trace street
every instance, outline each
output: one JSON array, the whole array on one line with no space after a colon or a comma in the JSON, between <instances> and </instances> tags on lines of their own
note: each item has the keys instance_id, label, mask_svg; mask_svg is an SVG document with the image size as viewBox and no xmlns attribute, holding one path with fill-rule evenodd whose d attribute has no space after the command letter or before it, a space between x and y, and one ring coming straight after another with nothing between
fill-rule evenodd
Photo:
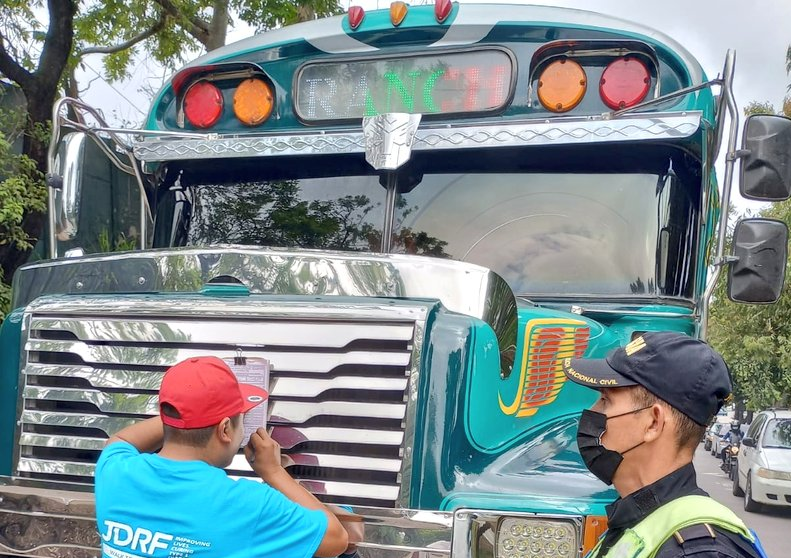
<instances>
[{"instance_id":1,"label":"street","mask_svg":"<svg viewBox=\"0 0 791 558\"><path fill-rule=\"evenodd\" d=\"M743 499L732 495L732 484L720 467L721 461L703 449L703 444L700 444L694 458L694 463L697 473L698 485L709 493L711 497L726 505L745 521L745 523L757 533L769 558L780 558L788 556L788 532L791 527L791 506L784 508L767 508L761 513L751 513L743 510Z\"/></svg>"}]
</instances>

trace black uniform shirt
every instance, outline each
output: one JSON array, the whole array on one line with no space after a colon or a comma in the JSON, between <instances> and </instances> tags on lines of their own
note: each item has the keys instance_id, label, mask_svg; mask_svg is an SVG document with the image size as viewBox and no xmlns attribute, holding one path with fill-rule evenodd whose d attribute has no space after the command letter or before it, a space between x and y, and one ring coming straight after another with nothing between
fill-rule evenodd
<instances>
[{"instance_id":1,"label":"black uniform shirt","mask_svg":"<svg viewBox=\"0 0 791 558\"><path fill-rule=\"evenodd\" d=\"M694 467L691 463L624 498L620 498L607 507L608 529L598 556L605 557L606 553L621 536L627 528L633 527L662 505L680 497L690 495L709 495L697 486ZM674 537L665 542L657 553L655 558L679 558L683 557L706 558L761 558L749 543L736 534L711 525L711 532L707 526L702 524L688 527L679 531L683 544Z\"/></svg>"}]
</instances>

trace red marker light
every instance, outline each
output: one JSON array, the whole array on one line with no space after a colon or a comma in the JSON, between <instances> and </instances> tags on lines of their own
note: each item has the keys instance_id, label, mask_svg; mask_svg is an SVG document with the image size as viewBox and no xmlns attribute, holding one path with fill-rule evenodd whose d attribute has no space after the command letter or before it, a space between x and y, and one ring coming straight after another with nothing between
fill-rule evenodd
<instances>
[{"instance_id":1,"label":"red marker light","mask_svg":"<svg viewBox=\"0 0 791 558\"><path fill-rule=\"evenodd\" d=\"M223 107L223 98L219 89L214 85L206 81L199 81L191 86L186 93L184 101L184 112L187 119L192 125L198 128L208 128L212 126L217 122L221 115Z\"/></svg>"},{"instance_id":2,"label":"red marker light","mask_svg":"<svg viewBox=\"0 0 791 558\"><path fill-rule=\"evenodd\" d=\"M348 18L349 24L352 30L356 30L360 25L365 17L365 13L364 9L360 6L350 6L348 13Z\"/></svg>"},{"instance_id":3,"label":"red marker light","mask_svg":"<svg viewBox=\"0 0 791 558\"><path fill-rule=\"evenodd\" d=\"M649 71L645 64L635 58L620 58L609 64L602 74L599 87L600 95L604 103L610 108L616 110L631 107L643 101L647 95L650 88L651 78Z\"/></svg>"},{"instance_id":4,"label":"red marker light","mask_svg":"<svg viewBox=\"0 0 791 558\"><path fill-rule=\"evenodd\" d=\"M447 19L450 14L452 10L452 0L436 0L435 5L435 18L438 23L443 23Z\"/></svg>"}]
</instances>

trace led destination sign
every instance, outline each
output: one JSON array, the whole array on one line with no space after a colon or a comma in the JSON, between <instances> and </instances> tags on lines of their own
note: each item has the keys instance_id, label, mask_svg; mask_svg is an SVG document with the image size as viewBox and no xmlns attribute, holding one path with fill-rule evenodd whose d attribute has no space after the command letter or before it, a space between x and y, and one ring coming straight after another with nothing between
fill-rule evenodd
<instances>
[{"instance_id":1,"label":"led destination sign","mask_svg":"<svg viewBox=\"0 0 791 558\"><path fill-rule=\"evenodd\" d=\"M509 101L515 70L511 56L504 51L492 48L473 51L421 56L409 56L324 63L309 63L302 67L296 79L295 103L298 116L305 121L324 121L353 120L388 112L400 112L430 114L456 114L489 112L501 109Z\"/></svg>"}]
</instances>

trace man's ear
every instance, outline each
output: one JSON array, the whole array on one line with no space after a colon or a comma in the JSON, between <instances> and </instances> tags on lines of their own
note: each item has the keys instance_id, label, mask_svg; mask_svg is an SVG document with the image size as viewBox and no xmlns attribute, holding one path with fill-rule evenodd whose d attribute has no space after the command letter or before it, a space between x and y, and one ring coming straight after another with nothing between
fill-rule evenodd
<instances>
[{"instance_id":1,"label":"man's ear","mask_svg":"<svg viewBox=\"0 0 791 558\"><path fill-rule=\"evenodd\" d=\"M229 443L233 441L233 425L231 419L225 416L216 427L216 432L219 438L222 442Z\"/></svg>"},{"instance_id":2,"label":"man's ear","mask_svg":"<svg viewBox=\"0 0 791 558\"><path fill-rule=\"evenodd\" d=\"M644 434L644 441L651 442L659 438L667 426L667 421L670 420L668 409L664 406L658 403L655 403L648 409L646 414L650 417L650 423Z\"/></svg>"}]
</instances>

